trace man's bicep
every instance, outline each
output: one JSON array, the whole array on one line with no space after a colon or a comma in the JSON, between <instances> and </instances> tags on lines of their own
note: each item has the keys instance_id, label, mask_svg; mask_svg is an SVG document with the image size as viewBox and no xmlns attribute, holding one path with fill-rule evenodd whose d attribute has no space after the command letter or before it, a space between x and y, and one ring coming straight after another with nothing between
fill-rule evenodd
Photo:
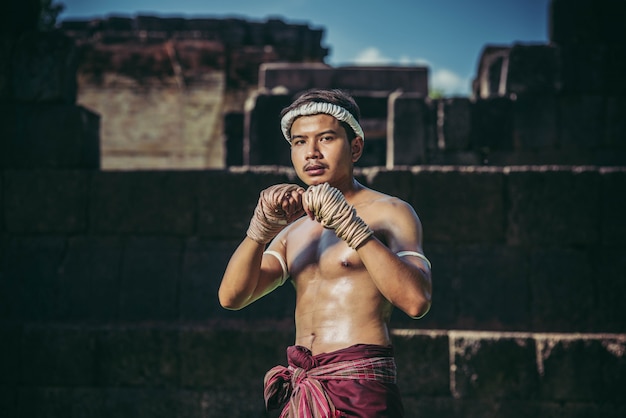
<instances>
[{"instance_id":1,"label":"man's bicep","mask_svg":"<svg viewBox=\"0 0 626 418\"><path fill-rule=\"evenodd\" d=\"M388 238L388 245L391 250L396 253L403 251L411 251L422 252L422 225L420 220L416 213L410 205L406 203L396 207L393 214L388 217L390 225L389 227L390 235Z\"/></svg>"},{"instance_id":2,"label":"man's bicep","mask_svg":"<svg viewBox=\"0 0 626 418\"><path fill-rule=\"evenodd\" d=\"M257 286L254 292L254 301L271 292L282 285L288 278L288 271L284 253L284 247L279 240L275 240L263 254L261 265L261 270Z\"/></svg>"}]
</instances>

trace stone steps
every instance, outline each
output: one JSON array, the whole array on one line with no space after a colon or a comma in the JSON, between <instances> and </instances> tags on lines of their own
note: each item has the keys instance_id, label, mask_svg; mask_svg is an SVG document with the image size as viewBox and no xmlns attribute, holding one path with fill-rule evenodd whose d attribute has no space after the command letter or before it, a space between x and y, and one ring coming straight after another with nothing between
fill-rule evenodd
<instances>
[{"instance_id":1,"label":"stone steps","mask_svg":"<svg viewBox=\"0 0 626 418\"><path fill-rule=\"evenodd\" d=\"M0 408L15 413L6 416L39 416L43 410L48 417L67 416L67 411L89 411L89 416L166 417L181 413L185 416L222 416L237 417L264 416L262 394L262 378L267 370L277 364L285 364L284 349L294 340L289 322L267 322L233 321L198 324L150 323L121 325L58 324L3 324L0 328L3 353L0 357ZM574 411L596 411L591 416L616 417L626 409L622 392L626 384L626 334L501 332L481 331L394 329L392 333L398 367L398 382L402 391L408 417L501 416L527 416L541 412L542 416L553 416L554 410L568 417ZM216 411L230 411L225 415L215 415ZM517 412L511 415L501 415L508 410Z\"/></svg>"}]
</instances>

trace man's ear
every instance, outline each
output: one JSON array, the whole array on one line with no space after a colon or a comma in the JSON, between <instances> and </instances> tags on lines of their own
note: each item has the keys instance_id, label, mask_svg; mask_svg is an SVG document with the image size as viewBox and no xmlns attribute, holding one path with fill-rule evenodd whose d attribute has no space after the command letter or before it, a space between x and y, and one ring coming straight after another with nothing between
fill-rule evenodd
<instances>
[{"instance_id":1,"label":"man's ear","mask_svg":"<svg viewBox=\"0 0 626 418\"><path fill-rule=\"evenodd\" d=\"M355 163L359 160L362 155L363 151L364 143L363 137L357 136L355 138L351 140L351 148L352 162Z\"/></svg>"}]
</instances>

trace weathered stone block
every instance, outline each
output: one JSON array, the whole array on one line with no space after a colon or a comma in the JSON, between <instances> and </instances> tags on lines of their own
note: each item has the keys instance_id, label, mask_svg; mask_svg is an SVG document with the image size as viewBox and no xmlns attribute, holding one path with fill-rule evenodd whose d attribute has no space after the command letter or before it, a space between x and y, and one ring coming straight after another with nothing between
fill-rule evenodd
<instances>
[{"instance_id":1,"label":"weathered stone block","mask_svg":"<svg viewBox=\"0 0 626 418\"><path fill-rule=\"evenodd\" d=\"M78 233L86 231L87 225L88 190L91 176L90 172L67 170L10 170L4 172L5 182L5 219L7 230L13 233Z\"/></svg>"},{"instance_id":2,"label":"weathered stone block","mask_svg":"<svg viewBox=\"0 0 626 418\"><path fill-rule=\"evenodd\" d=\"M518 248L513 248L502 246L471 245L460 248L457 261L459 271L453 276L454 304L457 310L457 318L456 325L465 329L520 330L528 330L532 322L530 308L532 299L528 289L528 266L526 253ZM465 279L468 271L481 272L471 280Z\"/></svg>"},{"instance_id":3,"label":"weathered stone block","mask_svg":"<svg viewBox=\"0 0 626 418\"><path fill-rule=\"evenodd\" d=\"M443 131L443 140L446 151L460 151L467 150L470 144L471 122L471 101L467 98L458 97L440 100L441 112L442 119L441 123Z\"/></svg>"},{"instance_id":4,"label":"weathered stone block","mask_svg":"<svg viewBox=\"0 0 626 418\"><path fill-rule=\"evenodd\" d=\"M283 88L292 94L313 88L331 87L333 77L335 69L323 63L262 63L259 68L259 88L270 90L277 88Z\"/></svg>"},{"instance_id":5,"label":"weathered stone block","mask_svg":"<svg viewBox=\"0 0 626 418\"><path fill-rule=\"evenodd\" d=\"M21 380L25 385L34 386L87 386L92 385L96 377L94 368L95 358L96 337L94 333L79 327L74 328L66 327L26 326L23 331L20 354L21 360Z\"/></svg>"},{"instance_id":6,"label":"weathered stone block","mask_svg":"<svg viewBox=\"0 0 626 418\"><path fill-rule=\"evenodd\" d=\"M235 329L185 329L181 331L180 337L181 363L181 388L196 388L240 390L249 390L249 396L262 398L263 377L269 369L279 364L286 365L286 347L293 344L293 332L286 330L274 323L269 323L263 328L250 322L241 322L239 326L235 325Z\"/></svg>"},{"instance_id":7,"label":"weathered stone block","mask_svg":"<svg viewBox=\"0 0 626 418\"><path fill-rule=\"evenodd\" d=\"M250 388L245 390L214 390L201 392L200 396L200 411L199 416L204 417L220 416L237 417L241 417L278 418L281 411L277 410L266 412L262 392L262 382L254 381Z\"/></svg>"},{"instance_id":8,"label":"weathered stone block","mask_svg":"<svg viewBox=\"0 0 626 418\"><path fill-rule=\"evenodd\" d=\"M359 122L364 132L365 143L362 155L355 165L358 167L371 166L385 166L386 156L388 125L388 97L385 95L366 93L360 93L353 96L360 109L361 116Z\"/></svg>"},{"instance_id":9,"label":"weathered stone block","mask_svg":"<svg viewBox=\"0 0 626 418\"><path fill-rule=\"evenodd\" d=\"M275 167L269 167L265 169L257 169L250 171L231 173L219 171L210 172L198 179L198 210L197 231L200 236L215 239L240 240L244 237L255 208L262 190L272 185L280 183L298 183L292 170L282 170Z\"/></svg>"},{"instance_id":10,"label":"weathered stone block","mask_svg":"<svg viewBox=\"0 0 626 418\"><path fill-rule=\"evenodd\" d=\"M63 258L66 246L66 240L60 237L48 236L10 238L7 243L2 275L0 298L1 312L5 319L19 321L49 321L58 317L59 295L62 291L58 276L59 263Z\"/></svg>"},{"instance_id":11,"label":"weathered stone block","mask_svg":"<svg viewBox=\"0 0 626 418\"><path fill-rule=\"evenodd\" d=\"M558 50L554 45L531 44L524 44L516 43L510 48L508 56L508 66L506 72L506 95L519 97L528 95L541 94L548 94L556 92L559 86L559 69Z\"/></svg>"},{"instance_id":12,"label":"weathered stone block","mask_svg":"<svg viewBox=\"0 0 626 418\"><path fill-rule=\"evenodd\" d=\"M313 88L339 88L348 90L367 91L378 91L390 93L398 89L402 90L408 93L418 93L423 97L428 96L428 69L424 67L339 67L333 68L321 63L288 64L282 63L264 63L260 68L260 76L259 85L267 90L279 87L286 88L290 93L295 93Z\"/></svg>"},{"instance_id":13,"label":"weathered stone block","mask_svg":"<svg viewBox=\"0 0 626 418\"><path fill-rule=\"evenodd\" d=\"M529 282L533 329L540 331L555 331L574 332L595 331L593 324L598 322L598 311L596 311L593 297L594 291L594 284L592 278L596 276L591 264L590 256L584 251L564 249L536 249L531 252L530 257Z\"/></svg>"},{"instance_id":14,"label":"weathered stone block","mask_svg":"<svg viewBox=\"0 0 626 418\"><path fill-rule=\"evenodd\" d=\"M562 401L616 403L623 405L623 389L626 385L626 342L622 336L606 335L599 338L589 338L584 336L577 338L564 338L558 339L548 336L544 339L538 339L538 352L542 376L540 388L542 398Z\"/></svg>"},{"instance_id":15,"label":"weathered stone block","mask_svg":"<svg viewBox=\"0 0 626 418\"><path fill-rule=\"evenodd\" d=\"M564 96L559 99L557 103L557 112L559 123L559 142L561 149L577 149L590 150L596 148L600 148L604 145L605 119L605 107L606 99L601 96Z\"/></svg>"},{"instance_id":16,"label":"weathered stone block","mask_svg":"<svg viewBox=\"0 0 626 418\"><path fill-rule=\"evenodd\" d=\"M119 317L120 285L120 271L123 258L124 239L118 236L73 236L68 239L67 250L58 270L58 278L61 288L58 304L58 319L74 321L98 321L107 322L116 321ZM155 287L151 284L150 289Z\"/></svg>"},{"instance_id":17,"label":"weathered stone block","mask_svg":"<svg viewBox=\"0 0 626 418\"><path fill-rule=\"evenodd\" d=\"M225 310L220 307L217 299L217 295L221 279L229 259L239 242L223 242L193 238L185 242L180 289L180 317L185 320L205 320L223 316Z\"/></svg>"},{"instance_id":18,"label":"weathered stone block","mask_svg":"<svg viewBox=\"0 0 626 418\"><path fill-rule=\"evenodd\" d=\"M176 328L142 327L136 327L112 328L99 330L96 343L98 348L96 362L96 386L111 387L160 388L175 388L180 382L180 371L179 332Z\"/></svg>"},{"instance_id":19,"label":"weathered stone block","mask_svg":"<svg viewBox=\"0 0 626 418\"><path fill-rule=\"evenodd\" d=\"M487 417L498 418L525 418L530 416L545 417L558 417L565 416L574 418L574 415L563 414L563 408L557 402L547 402L528 400L502 399L465 399L443 398L421 398L405 404L411 408L406 418L443 417L483 418ZM593 416L595 415L581 415L575 417Z\"/></svg>"},{"instance_id":20,"label":"weathered stone block","mask_svg":"<svg viewBox=\"0 0 626 418\"><path fill-rule=\"evenodd\" d=\"M119 417L156 418L162 418L174 416L189 417L203 417L212 416L213 410L206 408L206 401L202 393L168 389L138 388L108 388L94 389L72 388L54 388L27 387L19 389L20 416L45 416L51 418L59 418L71 416L81 417L102 418L113 416Z\"/></svg>"},{"instance_id":21,"label":"weathered stone block","mask_svg":"<svg viewBox=\"0 0 626 418\"><path fill-rule=\"evenodd\" d=\"M18 407L18 390L15 384L10 384L8 385L0 385L0 410L2 410L4 415L11 417L15 416L19 416Z\"/></svg>"},{"instance_id":22,"label":"weathered stone block","mask_svg":"<svg viewBox=\"0 0 626 418\"><path fill-rule=\"evenodd\" d=\"M608 169L601 174L601 199L602 203L601 230L602 244L609 246L621 246L623 242L623 238L626 234L626 201L623 196L626 191L626 170L622 169Z\"/></svg>"},{"instance_id":23,"label":"weathered stone block","mask_svg":"<svg viewBox=\"0 0 626 418\"><path fill-rule=\"evenodd\" d=\"M130 237L125 245L122 265L120 283L119 318L125 320L175 320L179 318L178 289L181 278L182 246L182 240L171 237L152 236L152 237Z\"/></svg>"},{"instance_id":24,"label":"weathered stone block","mask_svg":"<svg viewBox=\"0 0 626 418\"><path fill-rule=\"evenodd\" d=\"M568 169L542 170L520 167L512 168L507 177L507 194L509 204L506 235L509 245L537 246L547 244L582 244L589 245L599 242L600 238L596 223L601 209L599 205L601 184L599 175L596 171L583 169L574 171Z\"/></svg>"},{"instance_id":25,"label":"weathered stone block","mask_svg":"<svg viewBox=\"0 0 626 418\"><path fill-rule=\"evenodd\" d=\"M536 349L534 340L525 335L506 334L502 335L483 335L471 333L467 334L451 332L451 358L455 362L452 366L452 375L453 381L451 385L452 394L456 398L487 399L532 399L537 396L540 378L536 361Z\"/></svg>"},{"instance_id":26,"label":"weathered stone block","mask_svg":"<svg viewBox=\"0 0 626 418\"><path fill-rule=\"evenodd\" d=\"M614 152L618 150L622 150L626 149L626 120L623 116L626 112L626 97L611 96L606 98L605 123L604 122L605 130L604 137L602 142Z\"/></svg>"},{"instance_id":27,"label":"weathered stone block","mask_svg":"<svg viewBox=\"0 0 626 418\"><path fill-rule=\"evenodd\" d=\"M59 102L71 105L75 103L77 90L76 75L78 63L74 41L61 32L53 31L49 32L27 32L17 39L13 56L12 68L13 92L15 100L22 102Z\"/></svg>"},{"instance_id":28,"label":"weathered stone block","mask_svg":"<svg viewBox=\"0 0 626 418\"><path fill-rule=\"evenodd\" d=\"M539 155L534 158L536 162L543 153L542 151L554 149L558 141L557 114L557 100L554 95L542 94L543 95L522 96L513 102L513 121L514 125L513 132L513 139L516 152L523 151L540 151Z\"/></svg>"},{"instance_id":29,"label":"weathered stone block","mask_svg":"<svg viewBox=\"0 0 626 418\"><path fill-rule=\"evenodd\" d=\"M474 102L472 107L471 122L471 145L473 149L483 150L486 153L493 150L513 151L513 130L514 122L512 101L508 98L504 97L496 97L487 99L479 99Z\"/></svg>"},{"instance_id":30,"label":"weathered stone block","mask_svg":"<svg viewBox=\"0 0 626 418\"><path fill-rule=\"evenodd\" d=\"M99 132L99 116L80 106L57 104L0 104L0 167L23 169L44 168L67 168L96 169L100 167Z\"/></svg>"},{"instance_id":31,"label":"weathered stone block","mask_svg":"<svg viewBox=\"0 0 626 418\"><path fill-rule=\"evenodd\" d=\"M399 198L407 202L412 201L413 184L413 174L407 170L386 170L374 168L362 169L362 174L366 177L367 181L366 185L376 190ZM417 211L420 208L413 208Z\"/></svg>"},{"instance_id":32,"label":"weathered stone block","mask_svg":"<svg viewBox=\"0 0 626 418\"><path fill-rule=\"evenodd\" d=\"M14 41L12 38L0 36L0 102L6 102L11 101L13 97L12 84L11 60L14 46Z\"/></svg>"},{"instance_id":33,"label":"weathered stone block","mask_svg":"<svg viewBox=\"0 0 626 418\"><path fill-rule=\"evenodd\" d=\"M470 242L481 243L500 242L504 237L504 176L501 170L488 168L482 169L471 168L454 170L420 170L415 172L413 196L412 205L418 212L424 227L424 240L432 243L439 242L451 242L462 243Z\"/></svg>"},{"instance_id":34,"label":"weathered stone block","mask_svg":"<svg viewBox=\"0 0 626 418\"><path fill-rule=\"evenodd\" d=\"M0 339L3 343L0 346L0 388L4 387L5 385L10 386L20 380L20 365L22 330L22 325L4 323L0 323ZM9 290L0 288L1 293ZM0 275L0 284L2 279ZM4 392L2 388L0 392Z\"/></svg>"},{"instance_id":35,"label":"weathered stone block","mask_svg":"<svg viewBox=\"0 0 626 418\"><path fill-rule=\"evenodd\" d=\"M237 112L230 112L224 115L224 134L226 145L226 167L243 165L244 121L244 117L243 113Z\"/></svg>"},{"instance_id":36,"label":"weathered stone block","mask_svg":"<svg viewBox=\"0 0 626 418\"><path fill-rule=\"evenodd\" d=\"M248 98L245 117L246 129L244 140L244 165L274 165L291 166L291 157L289 143L285 140L280 127L280 111L291 103L291 96L280 94L270 94L258 93Z\"/></svg>"},{"instance_id":37,"label":"weathered stone block","mask_svg":"<svg viewBox=\"0 0 626 418\"><path fill-rule=\"evenodd\" d=\"M203 174L198 172L160 172L102 172L94 173L90 201L90 231L98 233L136 233L186 235L193 234L197 187Z\"/></svg>"},{"instance_id":38,"label":"weathered stone block","mask_svg":"<svg viewBox=\"0 0 626 418\"><path fill-rule=\"evenodd\" d=\"M15 416L46 416L50 418L58 418L70 416L100 418L106 417L107 395L107 391L103 389L88 388L58 387L23 386L19 388L18 397L18 403L20 414Z\"/></svg>"},{"instance_id":39,"label":"weathered stone block","mask_svg":"<svg viewBox=\"0 0 626 418\"><path fill-rule=\"evenodd\" d=\"M400 66L396 67L382 66L383 67L354 66L336 67L333 79L333 85L328 87L345 89L350 91L359 90L376 91L390 93L400 89L405 92L418 94L424 97L428 97L428 68L423 66L405 67Z\"/></svg>"},{"instance_id":40,"label":"weathered stone block","mask_svg":"<svg viewBox=\"0 0 626 418\"><path fill-rule=\"evenodd\" d=\"M119 287L119 273L123 243L117 237L72 237L67 240L43 238L17 238L0 243L0 305L0 319L55 321L73 320L82 321L96 320L109 321L118 319Z\"/></svg>"},{"instance_id":41,"label":"weathered stone block","mask_svg":"<svg viewBox=\"0 0 626 418\"><path fill-rule=\"evenodd\" d=\"M586 0L554 0L550 2L549 19L549 41L559 44L585 43L592 44L626 44L626 35L621 29L623 22L622 18L624 10L622 2L613 0L590 1Z\"/></svg>"},{"instance_id":42,"label":"weathered stone block","mask_svg":"<svg viewBox=\"0 0 626 418\"><path fill-rule=\"evenodd\" d=\"M618 94L624 90L619 87L626 84L615 77L608 78L611 71L610 57L613 49L606 45L598 44L565 44L558 47L558 58L560 66L559 75L559 89L561 93L574 96L583 95L599 95Z\"/></svg>"},{"instance_id":43,"label":"weathered stone block","mask_svg":"<svg viewBox=\"0 0 626 418\"><path fill-rule=\"evenodd\" d=\"M606 86L605 95L611 95L622 96L626 95L626 79L622 76L626 71L626 48L624 48L625 41L620 45L613 45L609 47L606 53ZM622 37L625 37L622 30L618 28Z\"/></svg>"},{"instance_id":44,"label":"weathered stone block","mask_svg":"<svg viewBox=\"0 0 626 418\"><path fill-rule=\"evenodd\" d=\"M5 192L4 187L5 179L4 181L5 176L5 172L2 170L0 170L0 237L3 237L4 233L6 230L5 207ZM0 265L2 265L2 251L0 251ZM0 249L2 249L2 244L4 240L0 239Z\"/></svg>"},{"instance_id":45,"label":"weathered stone block","mask_svg":"<svg viewBox=\"0 0 626 418\"><path fill-rule=\"evenodd\" d=\"M462 401L453 399L450 397L407 395L401 394L403 395L402 399L405 413L405 418L445 417L466 416L458 411L459 405Z\"/></svg>"},{"instance_id":46,"label":"weathered stone block","mask_svg":"<svg viewBox=\"0 0 626 418\"><path fill-rule=\"evenodd\" d=\"M445 332L433 331L394 330L392 339L398 372L398 386L403 396L417 396L421 397L432 396L444 397L449 395L450 389L449 339Z\"/></svg>"},{"instance_id":47,"label":"weathered stone block","mask_svg":"<svg viewBox=\"0 0 626 418\"><path fill-rule=\"evenodd\" d=\"M626 333L626 320L623 315L624 309L624 303L623 296L626 292L626 248L622 247L611 248L601 247L596 251L594 251L595 256L591 264L595 267L594 277L595 305L596 309L593 316L595 320L594 325L591 331L596 332L611 332Z\"/></svg>"},{"instance_id":48,"label":"weathered stone block","mask_svg":"<svg viewBox=\"0 0 626 418\"><path fill-rule=\"evenodd\" d=\"M424 97L418 94L394 93L389 96L389 102L388 125L391 130L387 139L387 150L386 167L390 169L397 166L425 163L429 129L434 129L429 123L429 107Z\"/></svg>"},{"instance_id":49,"label":"weathered stone block","mask_svg":"<svg viewBox=\"0 0 626 418\"><path fill-rule=\"evenodd\" d=\"M26 0L19 2L9 2L5 3L3 12L0 16L0 37L18 35L26 31L36 31L39 20L41 9L41 3L36 0Z\"/></svg>"}]
</instances>

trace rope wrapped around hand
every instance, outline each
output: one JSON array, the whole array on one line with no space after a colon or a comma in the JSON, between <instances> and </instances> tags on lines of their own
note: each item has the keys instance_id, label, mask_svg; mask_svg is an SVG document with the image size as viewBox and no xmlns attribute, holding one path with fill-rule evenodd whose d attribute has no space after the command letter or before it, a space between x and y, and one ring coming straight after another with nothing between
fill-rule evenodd
<instances>
[{"instance_id":1,"label":"rope wrapped around hand","mask_svg":"<svg viewBox=\"0 0 626 418\"><path fill-rule=\"evenodd\" d=\"M320 223L326 228L333 229L338 237L346 242L351 248L356 249L374 233L369 227L357 214L353 206L349 205L342 193L337 189L331 186L327 182L319 185L310 186L303 196L303 203Z\"/></svg>"},{"instance_id":2,"label":"rope wrapped around hand","mask_svg":"<svg viewBox=\"0 0 626 418\"><path fill-rule=\"evenodd\" d=\"M261 193L247 232L248 237L261 244L265 244L272 240L281 230L291 222L301 216L304 212L301 206L296 207L292 205L288 205L289 209L285 210L282 205L286 198L290 196L293 191L298 191L301 187L294 184L279 184L266 188Z\"/></svg>"}]
</instances>

